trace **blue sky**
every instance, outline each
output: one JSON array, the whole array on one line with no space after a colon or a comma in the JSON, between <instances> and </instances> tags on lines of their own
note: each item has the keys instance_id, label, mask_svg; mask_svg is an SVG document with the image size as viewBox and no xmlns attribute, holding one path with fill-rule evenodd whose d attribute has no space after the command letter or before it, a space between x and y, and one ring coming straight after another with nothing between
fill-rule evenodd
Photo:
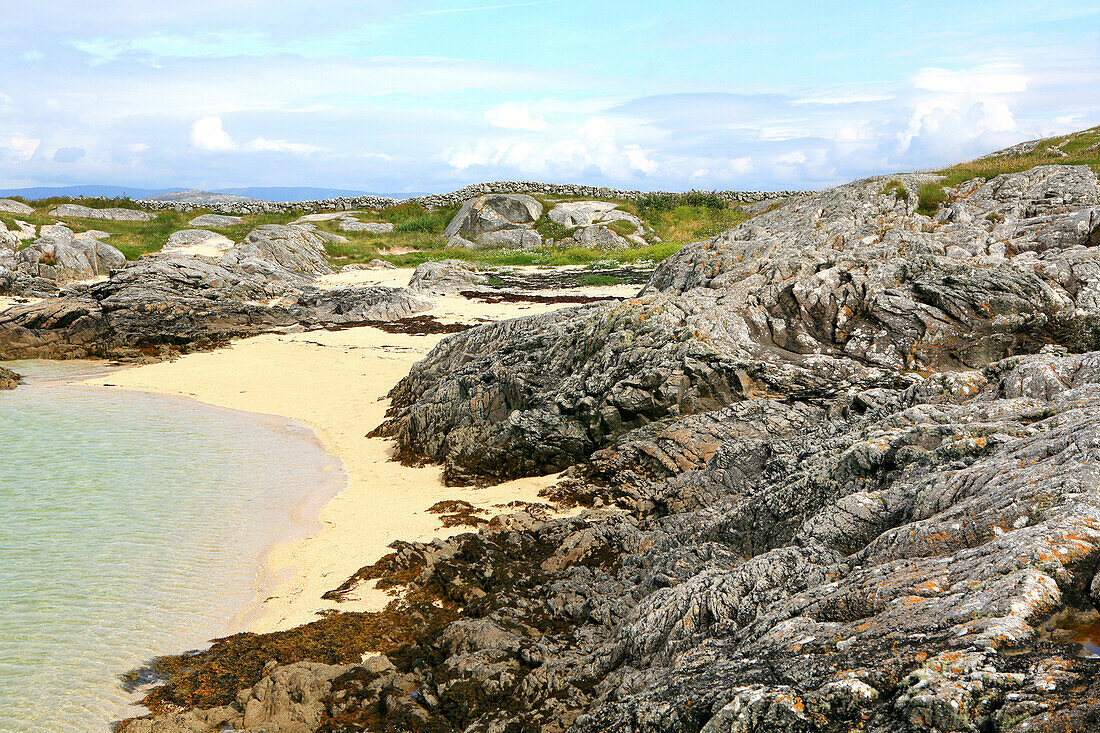
<instances>
[{"instance_id":1,"label":"blue sky","mask_svg":"<svg viewBox=\"0 0 1100 733\"><path fill-rule=\"evenodd\" d=\"M142 187L322 186L380 191L445 190L484 180L553 180L639 188L814 188L867 175L940 166L1027 139L1100 124L1100 9L1093 0L1080 2L793 2L533 0L338 0L331 2L208 0L155 5L147 0L42 0L32 3L5 0L0 19L0 187L94 183Z\"/></svg>"}]
</instances>

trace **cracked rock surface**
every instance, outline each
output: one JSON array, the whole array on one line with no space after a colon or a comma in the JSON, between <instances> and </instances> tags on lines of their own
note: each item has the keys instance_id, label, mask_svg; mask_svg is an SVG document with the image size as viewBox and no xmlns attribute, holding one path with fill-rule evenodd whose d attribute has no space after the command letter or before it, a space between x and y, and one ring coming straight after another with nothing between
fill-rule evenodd
<instances>
[{"instance_id":1,"label":"cracked rock surface","mask_svg":"<svg viewBox=\"0 0 1100 733\"><path fill-rule=\"evenodd\" d=\"M252 699L279 700L288 674L303 674L295 716L316 731L549 731L647 733L907 733L915 732L1084 733L1100 729L1100 662L1079 642L1100 629L1100 347L1095 336L1098 179L1088 168L1053 166L961 185L934 219L914 212L921 175L860 182L790 202L668 259L639 297L484 326L446 338L393 392L395 409L385 427L407 455L439 459L452 481L481 481L568 469L549 496L579 512L565 517L536 505L518 506L468 533L433 542L405 543L325 597L341 598L365 581L401 591L387 612L412 629L372 643L385 656L303 672L319 651L281 655L220 706L194 704L183 723L168 715L135 722L141 731L283 730L243 718ZM233 643L279 644L302 630L225 642L186 660L189 670L222 670ZM183 699L179 680L168 678L165 699ZM313 635L342 615L311 624Z\"/></svg>"}]
</instances>

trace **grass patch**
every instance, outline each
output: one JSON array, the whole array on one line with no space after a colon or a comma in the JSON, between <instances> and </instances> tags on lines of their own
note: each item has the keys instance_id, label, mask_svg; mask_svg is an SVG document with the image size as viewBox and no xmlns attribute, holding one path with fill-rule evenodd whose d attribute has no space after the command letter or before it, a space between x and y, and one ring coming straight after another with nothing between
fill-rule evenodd
<instances>
[{"instance_id":1,"label":"grass patch","mask_svg":"<svg viewBox=\"0 0 1100 733\"><path fill-rule=\"evenodd\" d=\"M611 222L608 226L612 231L621 236L625 237L630 236L636 233L637 229L636 225L629 221L621 219Z\"/></svg>"},{"instance_id":2,"label":"grass patch","mask_svg":"<svg viewBox=\"0 0 1100 733\"><path fill-rule=\"evenodd\" d=\"M922 214L929 216L935 215L946 198L946 194L944 190L944 183L926 183L920 186L917 211Z\"/></svg>"},{"instance_id":3,"label":"grass patch","mask_svg":"<svg viewBox=\"0 0 1100 733\"><path fill-rule=\"evenodd\" d=\"M582 286L590 286L590 287L619 285L626 282L623 278L611 275L598 274L594 273L587 273L580 276L579 281Z\"/></svg>"},{"instance_id":4,"label":"grass patch","mask_svg":"<svg viewBox=\"0 0 1100 733\"><path fill-rule=\"evenodd\" d=\"M1065 165L1087 165L1100 175L1100 125L1077 133L1042 140L1031 152L1015 155L996 155L962 163L933 172L944 176L943 185L954 187L966 181L976 178L990 179L1002 174L1021 172L1040 165L1060 164Z\"/></svg>"},{"instance_id":5,"label":"grass patch","mask_svg":"<svg viewBox=\"0 0 1100 733\"><path fill-rule=\"evenodd\" d=\"M901 181L897 179L894 179L889 181L880 193L883 195L889 195L892 193L896 199L908 198L908 193L905 187Z\"/></svg>"},{"instance_id":6,"label":"grass patch","mask_svg":"<svg viewBox=\"0 0 1100 733\"><path fill-rule=\"evenodd\" d=\"M537 220L534 226L535 230L542 236L544 240L550 240L561 241L569 238L577 231L578 227L570 227L555 221L551 220L548 216L544 215Z\"/></svg>"}]
</instances>

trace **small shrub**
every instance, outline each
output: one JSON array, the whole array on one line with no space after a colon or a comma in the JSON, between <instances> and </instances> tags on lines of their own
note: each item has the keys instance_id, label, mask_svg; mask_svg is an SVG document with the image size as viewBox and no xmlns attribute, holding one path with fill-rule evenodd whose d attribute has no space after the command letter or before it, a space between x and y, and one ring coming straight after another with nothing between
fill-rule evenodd
<instances>
[{"instance_id":1,"label":"small shrub","mask_svg":"<svg viewBox=\"0 0 1100 733\"><path fill-rule=\"evenodd\" d=\"M941 205L946 199L946 195L944 191L944 187L942 183L927 183L920 186L917 211L922 214L929 216L933 216L938 210Z\"/></svg>"},{"instance_id":2,"label":"small shrub","mask_svg":"<svg viewBox=\"0 0 1100 733\"><path fill-rule=\"evenodd\" d=\"M719 211L728 207L728 203L715 192L692 191L684 193L672 193L654 192L645 194L637 199L635 204L644 217L648 218L658 213L669 212L680 206L704 208L714 211Z\"/></svg>"},{"instance_id":3,"label":"small shrub","mask_svg":"<svg viewBox=\"0 0 1100 733\"><path fill-rule=\"evenodd\" d=\"M882 195L890 195L892 192L896 199L908 198L908 193L901 181L897 179L894 179L887 183L883 190L881 192Z\"/></svg>"},{"instance_id":4,"label":"small shrub","mask_svg":"<svg viewBox=\"0 0 1100 733\"><path fill-rule=\"evenodd\" d=\"M412 232L435 233L438 228L438 223L429 213L421 216L405 220L395 224L394 232Z\"/></svg>"}]
</instances>

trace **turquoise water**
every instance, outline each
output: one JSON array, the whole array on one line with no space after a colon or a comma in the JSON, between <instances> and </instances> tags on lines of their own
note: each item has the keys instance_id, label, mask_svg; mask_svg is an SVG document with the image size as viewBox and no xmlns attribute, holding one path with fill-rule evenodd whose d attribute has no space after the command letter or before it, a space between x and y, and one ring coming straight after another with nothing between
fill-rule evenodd
<instances>
[{"instance_id":1,"label":"turquoise water","mask_svg":"<svg viewBox=\"0 0 1100 733\"><path fill-rule=\"evenodd\" d=\"M0 732L106 731L110 722L139 712L119 684L118 675L158 655L201 647L207 640L239 629L243 609L263 590L259 569L265 547L308 531L313 507L334 493L342 474L309 432L296 424L210 408L184 400L71 384L72 377L103 369L89 364L26 362L7 365L28 377L26 384L11 392L0 392Z\"/></svg>"}]
</instances>

